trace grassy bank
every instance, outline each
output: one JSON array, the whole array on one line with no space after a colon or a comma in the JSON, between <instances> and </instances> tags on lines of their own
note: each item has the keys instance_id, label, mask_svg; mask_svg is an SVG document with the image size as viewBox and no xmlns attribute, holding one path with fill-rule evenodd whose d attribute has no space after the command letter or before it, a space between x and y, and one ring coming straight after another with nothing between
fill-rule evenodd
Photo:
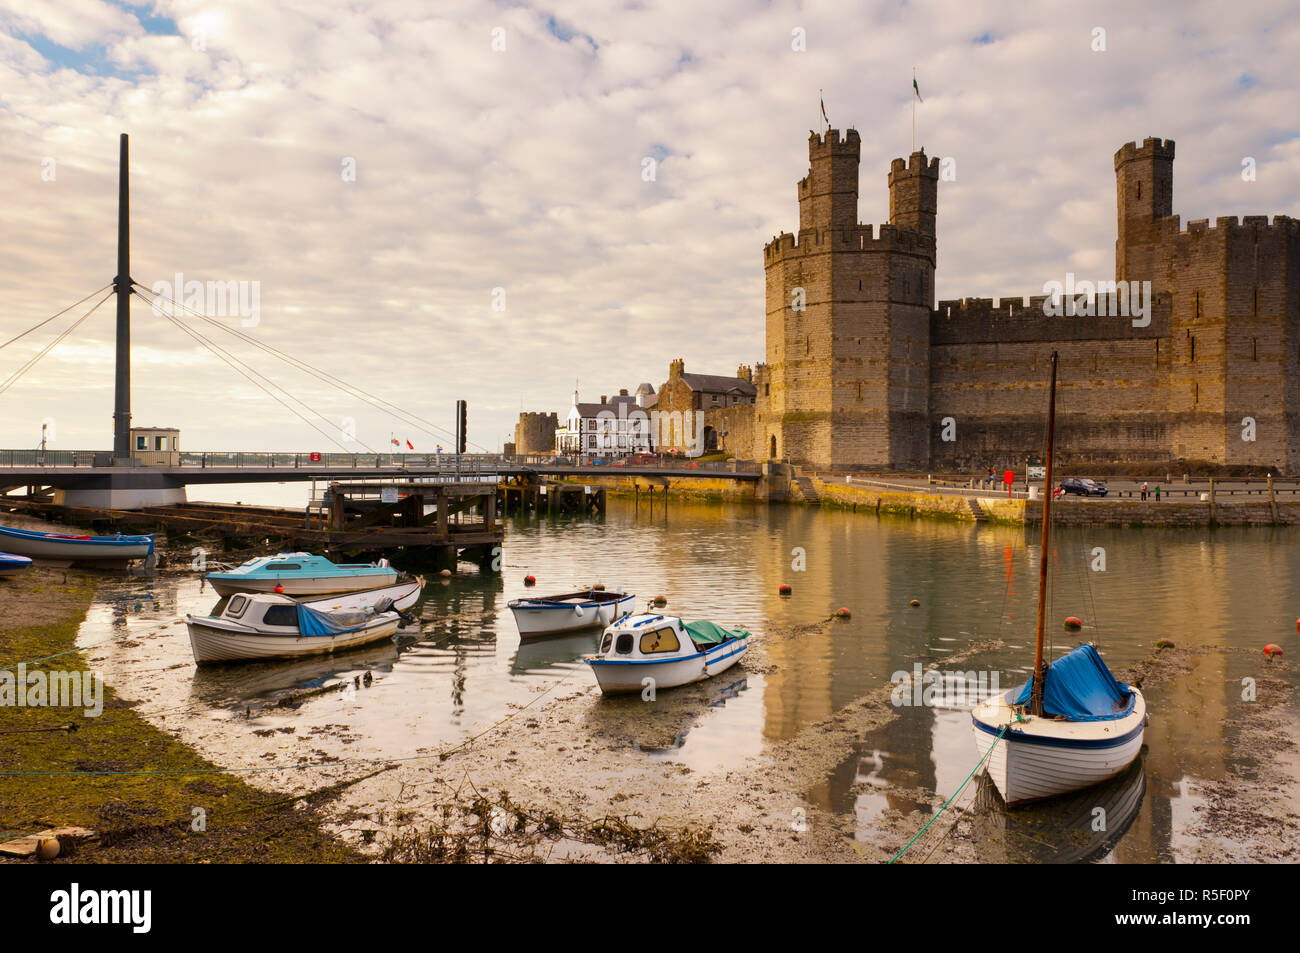
<instances>
[{"instance_id":1,"label":"grassy bank","mask_svg":"<svg viewBox=\"0 0 1300 953\"><path fill-rule=\"evenodd\" d=\"M298 799L261 791L218 769L186 746L144 720L105 686L103 711L99 717L86 717L80 709L0 706L0 772L79 772L75 774L0 775L0 832L21 835L59 826L79 826L98 831L100 837L59 858L101 862L343 862L361 860L360 856L321 829L320 805L335 793L330 788ZM94 592L95 577L89 573L36 568L0 581L0 666L7 669L71 649ZM72 652L29 666L27 670L82 672L87 668L81 653ZM192 830L196 807L203 811L205 831ZM90 773L125 771L173 772L148 775Z\"/></svg>"}]
</instances>

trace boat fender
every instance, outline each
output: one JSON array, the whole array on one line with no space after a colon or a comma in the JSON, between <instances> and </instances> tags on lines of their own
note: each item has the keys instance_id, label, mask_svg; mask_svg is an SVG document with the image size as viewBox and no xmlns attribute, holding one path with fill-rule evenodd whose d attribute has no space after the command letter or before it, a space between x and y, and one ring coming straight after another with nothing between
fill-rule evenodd
<instances>
[{"instance_id":1,"label":"boat fender","mask_svg":"<svg viewBox=\"0 0 1300 953\"><path fill-rule=\"evenodd\" d=\"M575 605L574 608L574 613L575 617L580 619L584 617L584 608L580 605Z\"/></svg>"}]
</instances>

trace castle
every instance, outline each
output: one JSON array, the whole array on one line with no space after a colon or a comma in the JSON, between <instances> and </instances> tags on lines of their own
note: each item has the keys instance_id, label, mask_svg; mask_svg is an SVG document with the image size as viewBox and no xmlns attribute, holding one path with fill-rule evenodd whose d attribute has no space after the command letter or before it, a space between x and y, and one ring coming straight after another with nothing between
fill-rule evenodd
<instances>
[{"instance_id":1,"label":"castle","mask_svg":"<svg viewBox=\"0 0 1300 953\"><path fill-rule=\"evenodd\" d=\"M1184 230L1172 209L1174 142L1155 139L1126 144L1114 155L1118 218L1115 281L1151 283L1147 314L1052 314L1046 297L934 301L939 162L920 151L893 161L888 177L890 222L877 228L857 223L859 134L832 130L809 138L810 173L798 183L799 231L779 235L764 247L766 286L766 362L753 368L752 457L836 469L967 469L1017 464L1041 452L1045 431L1047 371L1051 351L1059 351L1058 459L1083 465L1146 464L1271 467L1283 472L1300 473L1300 222L1284 215L1191 221Z\"/></svg>"}]
</instances>

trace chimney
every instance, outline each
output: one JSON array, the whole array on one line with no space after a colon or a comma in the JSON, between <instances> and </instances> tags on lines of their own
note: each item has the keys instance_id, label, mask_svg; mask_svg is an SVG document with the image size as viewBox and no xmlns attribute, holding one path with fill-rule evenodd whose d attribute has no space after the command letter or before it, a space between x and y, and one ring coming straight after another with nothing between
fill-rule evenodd
<instances>
[{"instance_id":1,"label":"chimney","mask_svg":"<svg viewBox=\"0 0 1300 953\"><path fill-rule=\"evenodd\" d=\"M601 395L600 399L600 403L603 405L608 402L607 395Z\"/></svg>"},{"instance_id":2,"label":"chimney","mask_svg":"<svg viewBox=\"0 0 1300 953\"><path fill-rule=\"evenodd\" d=\"M619 390L619 396L625 397L629 396L628 390L624 388Z\"/></svg>"}]
</instances>

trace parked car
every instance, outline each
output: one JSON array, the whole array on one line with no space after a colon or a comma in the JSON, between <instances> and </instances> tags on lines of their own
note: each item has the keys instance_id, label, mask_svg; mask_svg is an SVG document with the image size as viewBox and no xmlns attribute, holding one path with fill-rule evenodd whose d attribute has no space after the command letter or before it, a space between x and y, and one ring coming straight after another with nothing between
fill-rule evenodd
<instances>
[{"instance_id":1,"label":"parked car","mask_svg":"<svg viewBox=\"0 0 1300 953\"><path fill-rule=\"evenodd\" d=\"M1109 489L1104 485L1090 479L1080 478L1067 478L1062 481L1061 488L1066 495L1075 495L1105 497Z\"/></svg>"}]
</instances>

